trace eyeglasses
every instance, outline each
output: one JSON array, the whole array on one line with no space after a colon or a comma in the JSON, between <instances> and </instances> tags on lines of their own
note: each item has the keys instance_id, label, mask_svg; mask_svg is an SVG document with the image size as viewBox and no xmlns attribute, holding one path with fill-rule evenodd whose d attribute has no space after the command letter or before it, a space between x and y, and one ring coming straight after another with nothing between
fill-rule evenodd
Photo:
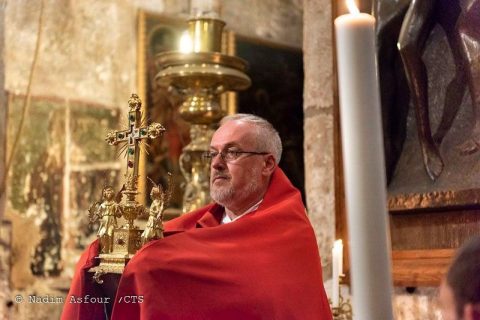
<instances>
[{"instance_id":1,"label":"eyeglasses","mask_svg":"<svg viewBox=\"0 0 480 320\"><path fill-rule=\"evenodd\" d=\"M266 155L270 153L266 152L262 152L244 151L231 150L227 149L220 152L216 151L208 151L203 154L203 158L207 161L213 160L219 154L223 161L229 162L237 160L241 155L246 154L250 156L253 155Z\"/></svg>"}]
</instances>

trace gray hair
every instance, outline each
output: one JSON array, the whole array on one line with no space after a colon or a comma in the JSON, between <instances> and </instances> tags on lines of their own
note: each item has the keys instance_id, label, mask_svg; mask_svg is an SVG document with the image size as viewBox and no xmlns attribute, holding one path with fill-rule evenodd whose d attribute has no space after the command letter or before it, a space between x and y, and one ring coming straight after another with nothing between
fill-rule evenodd
<instances>
[{"instance_id":1,"label":"gray hair","mask_svg":"<svg viewBox=\"0 0 480 320\"><path fill-rule=\"evenodd\" d=\"M256 115L239 113L237 114L229 115L224 117L220 122L220 126L221 126L230 121L241 121L253 124L256 128L257 140L256 138L258 151L263 151L271 153L274 157L277 164L279 163L281 158L282 152L282 143L278 131L274 128L272 124L266 120Z\"/></svg>"}]
</instances>

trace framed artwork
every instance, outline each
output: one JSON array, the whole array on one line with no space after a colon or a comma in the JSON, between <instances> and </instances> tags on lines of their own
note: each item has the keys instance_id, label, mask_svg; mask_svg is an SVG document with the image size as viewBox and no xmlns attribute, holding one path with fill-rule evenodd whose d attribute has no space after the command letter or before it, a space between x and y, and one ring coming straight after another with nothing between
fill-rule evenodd
<instances>
[{"instance_id":1,"label":"framed artwork","mask_svg":"<svg viewBox=\"0 0 480 320\"><path fill-rule=\"evenodd\" d=\"M148 121L161 123L167 129L163 136L150 144L146 153L142 175L166 187L167 172L173 173L174 189L167 214L173 210L180 211L182 204L182 190L184 179L181 173L178 160L184 146L190 142L188 123L179 116L178 108L182 101L182 97L174 92L169 92L167 88L163 88L157 85L155 81L157 70L155 58L158 53L177 50L181 36L187 27L186 21L176 20L139 10L138 19L139 59L138 63L139 91L144 107L144 113ZM151 187L150 182L143 179L149 191ZM147 191L145 202L149 205L150 201Z\"/></svg>"},{"instance_id":2,"label":"framed artwork","mask_svg":"<svg viewBox=\"0 0 480 320\"><path fill-rule=\"evenodd\" d=\"M279 132L283 146L282 158L279 165L293 184L301 191L303 199L305 202L304 179L303 134L303 83L304 79L303 68L303 54L300 49L284 46L238 35L235 38L235 54L249 62L248 72L253 84L246 90L238 93L238 103L237 112L242 113L252 113L267 119Z\"/></svg>"}]
</instances>

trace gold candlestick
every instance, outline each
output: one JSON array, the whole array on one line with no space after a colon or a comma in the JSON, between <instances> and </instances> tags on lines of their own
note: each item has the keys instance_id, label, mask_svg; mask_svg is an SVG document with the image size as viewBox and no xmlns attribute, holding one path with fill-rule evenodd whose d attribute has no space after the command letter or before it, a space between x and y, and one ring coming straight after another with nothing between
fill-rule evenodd
<instances>
[{"instance_id":1,"label":"gold candlestick","mask_svg":"<svg viewBox=\"0 0 480 320\"><path fill-rule=\"evenodd\" d=\"M333 318L335 320L352 320L353 318L352 306L350 300L348 299L344 299L344 298L341 293L341 287L342 277L344 277L344 275L340 275L339 280L339 284L340 288L339 293L339 303L338 307L333 307L331 299L329 299L329 302L331 307Z\"/></svg>"},{"instance_id":2,"label":"gold candlestick","mask_svg":"<svg viewBox=\"0 0 480 320\"><path fill-rule=\"evenodd\" d=\"M225 115L220 105L220 94L229 91L244 90L250 86L251 80L245 73L247 66L247 62L237 57L220 53L223 27L225 23L219 19L199 16L189 20L189 36L192 42L192 51L187 53L178 51L161 53L157 56L156 61L159 72L156 76L156 80L159 85L177 91L186 98L179 109L180 116L191 124L190 131L191 143L184 147L179 161L182 173L186 179L186 183L182 209L184 213L200 208L210 202L209 189L209 164L203 160L202 154L209 150L209 143L217 122Z\"/></svg>"},{"instance_id":3,"label":"gold candlestick","mask_svg":"<svg viewBox=\"0 0 480 320\"><path fill-rule=\"evenodd\" d=\"M337 307L331 307L334 320L352 320L353 315L352 312L352 307L349 299L345 301L344 300L341 294L340 295L339 306Z\"/></svg>"}]
</instances>

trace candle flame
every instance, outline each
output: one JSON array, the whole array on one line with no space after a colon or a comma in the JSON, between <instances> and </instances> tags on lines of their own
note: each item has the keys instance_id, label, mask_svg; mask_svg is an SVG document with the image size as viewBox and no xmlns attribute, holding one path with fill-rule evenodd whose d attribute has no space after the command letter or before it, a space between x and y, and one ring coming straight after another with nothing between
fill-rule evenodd
<instances>
[{"instance_id":1,"label":"candle flame","mask_svg":"<svg viewBox=\"0 0 480 320\"><path fill-rule=\"evenodd\" d=\"M355 14L359 14L360 12L354 0L346 0L346 4L350 13Z\"/></svg>"},{"instance_id":2,"label":"candle flame","mask_svg":"<svg viewBox=\"0 0 480 320\"><path fill-rule=\"evenodd\" d=\"M193 45L192 40L187 30L182 35L180 39L179 51L183 53L189 53L193 51Z\"/></svg>"}]
</instances>

